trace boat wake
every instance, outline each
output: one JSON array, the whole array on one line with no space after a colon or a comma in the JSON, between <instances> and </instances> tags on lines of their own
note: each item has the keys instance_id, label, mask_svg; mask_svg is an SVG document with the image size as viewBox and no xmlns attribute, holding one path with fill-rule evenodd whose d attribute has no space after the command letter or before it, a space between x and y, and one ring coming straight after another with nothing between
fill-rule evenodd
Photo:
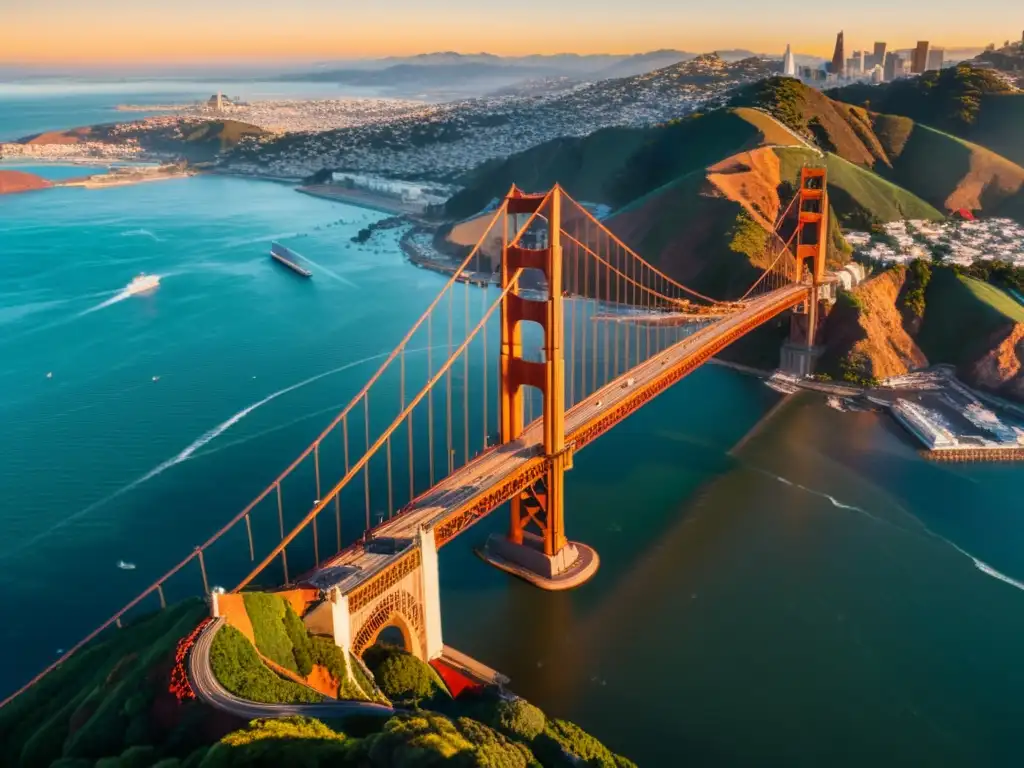
<instances>
[{"instance_id":1,"label":"boat wake","mask_svg":"<svg viewBox=\"0 0 1024 768\"><path fill-rule=\"evenodd\" d=\"M941 540L963 555L970 559L978 570L995 579L1001 581L1021 590L1024 590L1024 583L1009 576L999 571L987 563L977 558L948 539L928 529L926 529L930 535Z\"/></svg>"},{"instance_id":2,"label":"boat wake","mask_svg":"<svg viewBox=\"0 0 1024 768\"><path fill-rule=\"evenodd\" d=\"M44 530L4 552L0 553L0 560L7 558L37 543L53 533L91 513L179 464L192 458L195 453L228 430L254 411L279 397L327 377L364 364L385 358L389 353L381 353L354 361L313 376L274 392L242 409L226 420L204 433L176 455L161 463L140 477L91 504L61 520ZM408 354L425 352L427 347L407 350ZM442 349L439 345L431 349Z\"/></svg>"},{"instance_id":3,"label":"boat wake","mask_svg":"<svg viewBox=\"0 0 1024 768\"><path fill-rule=\"evenodd\" d=\"M304 255L302 255L302 259L319 270L321 272L335 280L353 288L357 288L358 286L354 282L331 270L316 262Z\"/></svg>"},{"instance_id":4,"label":"boat wake","mask_svg":"<svg viewBox=\"0 0 1024 768\"><path fill-rule=\"evenodd\" d=\"M146 229L138 229L134 230L129 230L121 232L121 236L140 236L147 237L157 242L165 242L165 239L159 237L152 232Z\"/></svg>"},{"instance_id":5,"label":"boat wake","mask_svg":"<svg viewBox=\"0 0 1024 768\"><path fill-rule=\"evenodd\" d=\"M947 538L935 532L915 517L925 534L946 544L964 556L970 559L977 569L988 576L1024 591L1024 582L1013 578L1001 572L956 544ZM841 502L831 495L813 490L772 473L763 472L777 481L826 499L836 508L853 511L912 535L921 535L916 531L902 527L874 515L859 507Z\"/></svg>"},{"instance_id":6,"label":"boat wake","mask_svg":"<svg viewBox=\"0 0 1024 768\"><path fill-rule=\"evenodd\" d=\"M117 293L99 304L85 310L75 315L76 318L88 315L101 310L130 298L135 295L141 294L139 290L133 290L129 287L126 287ZM154 275L153 277L158 281L167 277L169 275Z\"/></svg>"}]
</instances>

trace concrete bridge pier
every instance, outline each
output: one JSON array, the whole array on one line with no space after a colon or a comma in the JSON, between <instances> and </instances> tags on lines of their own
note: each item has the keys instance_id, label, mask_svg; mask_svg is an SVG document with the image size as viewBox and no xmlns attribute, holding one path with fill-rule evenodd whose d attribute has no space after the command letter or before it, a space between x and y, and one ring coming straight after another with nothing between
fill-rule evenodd
<instances>
[{"instance_id":1,"label":"concrete bridge pier","mask_svg":"<svg viewBox=\"0 0 1024 768\"><path fill-rule=\"evenodd\" d=\"M326 603L307 617L306 624L311 630L329 632L338 647L359 657L376 642L385 628L394 627L401 632L405 649L425 662L442 657L444 650L442 630L437 549L433 529L421 529L409 548L395 564L348 592L342 583L328 588Z\"/></svg>"}]
</instances>

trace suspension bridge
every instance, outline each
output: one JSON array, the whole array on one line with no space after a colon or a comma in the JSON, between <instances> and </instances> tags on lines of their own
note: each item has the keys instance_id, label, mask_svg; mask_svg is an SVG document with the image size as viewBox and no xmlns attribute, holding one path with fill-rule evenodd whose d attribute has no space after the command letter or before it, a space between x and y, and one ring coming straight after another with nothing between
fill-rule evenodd
<instances>
[{"instance_id":1,"label":"suspension bridge","mask_svg":"<svg viewBox=\"0 0 1024 768\"><path fill-rule=\"evenodd\" d=\"M509 506L508 533L492 536L476 551L488 562L545 589L567 589L583 583L598 570L599 554L584 543L570 540L565 517L565 477L582 449L732 343L786 311L792 310L793 343L811 357L825 277L829 209L824 169L803 168L793 200L779 216L749 288L739 297L723 302L694 291L643 259L558 185L544 194L527 194L513 187L492 214L482 237L384 363L321 434L259 495L200 546L1 705L13 699L82 647L152 600L167 607L166 583L189 566L195 568L215 617L230 613L242 589L273 586L310 595L306 623L358 656L388 627L398 627L409 651L427 661L443 654L437 551L497 508ZM212 547L243 549L251 567L230 591L211 589ZM501 270L498 290L471 286L464 278L488 259Z\"/></svg>"}]
</instances>

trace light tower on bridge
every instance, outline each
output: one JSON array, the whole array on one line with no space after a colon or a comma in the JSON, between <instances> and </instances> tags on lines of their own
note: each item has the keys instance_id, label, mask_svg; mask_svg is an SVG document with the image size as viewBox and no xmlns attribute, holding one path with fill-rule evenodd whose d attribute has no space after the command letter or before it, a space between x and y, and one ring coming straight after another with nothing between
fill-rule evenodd
<instances>
[{"instance_id":1,"label":"light tower on bridge","mask_svg":"<svg viewBox=\"0 0 1024 768\"><path fill-rule=\"evenodd\" d=\"M573 588L587 580L597 571L599 560L596 552L586 545L568 541L564 531L564 473L572 467L572 447L565 444L565 365L562 344L564 333L563 307L562 190L557 184L547 195L525 195L514 186L509 195L503 238L501 271L503 290L509 287L523 268L542 271L548 289L545 301L533 301L520 295L518 283L507 294L501 304L501 441L505 445L519 438L524 430L524 387L531 386L543 393L542 429L545 464L543 474L512 498L508 537L491 536L479 553L485 560L548 590ZM546 219L545 248L522 247L520 233L510 243L509 232L516 232L520 215ZM523 359L522 322L535 321L544 331L544 361L534 362Z\"/></svg>"}]
</instances>

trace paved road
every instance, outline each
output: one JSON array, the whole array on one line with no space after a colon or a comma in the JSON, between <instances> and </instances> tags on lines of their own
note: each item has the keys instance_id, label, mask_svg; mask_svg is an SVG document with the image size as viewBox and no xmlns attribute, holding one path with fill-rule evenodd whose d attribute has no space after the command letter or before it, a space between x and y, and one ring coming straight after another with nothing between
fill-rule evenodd
<instances>
[{"instance_id":1,"label":"paved road","mask_svg":"<svg viewBox=\"0 0 1024 768\"><path fill-rule=\"evenodd\" d=\"M317 704L263 704L242 699L229 692L216 680L209 663L210 648L216 634L226 622L222 617L209 623L197 639L188 656L187 668L190 684L197 697L202 701L214 707L245 719L292 716L297 715L320 718L333 718L354 715L390 715L396 713L392 707L368 702L326 700Z\"/></svg>"},{"instance_id":2,"label":"paved road","mask_svg":"<svg viewBox=\"0 0 1024 768\"><path fill-rule=\"evenodd\" d=\"M485 493L542 453L543 427L539 418L528 426L518 440L491 449L440 481L433 489L416 500L411 508L380 526L374 532L374 538L392 538L414 541L421 526L433 527L471 500ZM808 287L797 283L748 302L744 309L706 326L615 379L578 403L567 412L565 422L567 444L589 423L614 409L638 389L654 381L698 351L733 331L765 309L792 304L807 293ZM302 580L322 588L338 586L346 595L398 558L402 553L374 552L356 546L324 562L317 573ZM626 385L628 378L633 378L632 385Z\"/></svg>"}]
</instances>

